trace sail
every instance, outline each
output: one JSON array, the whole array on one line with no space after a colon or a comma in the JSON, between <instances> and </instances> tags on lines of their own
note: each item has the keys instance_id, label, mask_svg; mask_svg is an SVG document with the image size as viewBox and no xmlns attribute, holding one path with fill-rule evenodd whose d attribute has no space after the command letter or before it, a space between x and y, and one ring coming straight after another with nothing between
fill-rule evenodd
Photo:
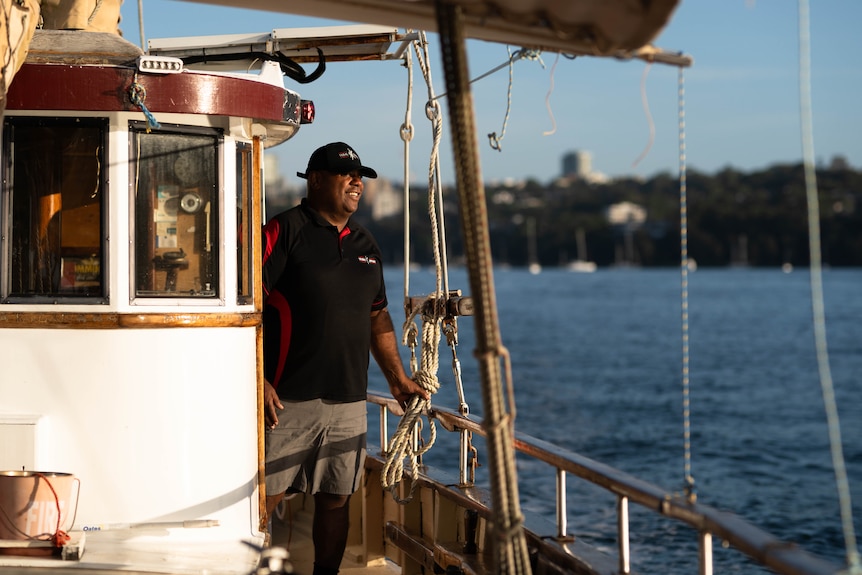
<instances>
[{"instance_id":1,"label":"sail","mask_svg":"<svg viewBox=\"0 0 862 575\"><path fill-rule=\"evenodd\" d=\"M463 13L466 37L539 50L561 52L578 55L612 56L625 58L652 51L650 44L670 20L680 0L447 0L446 4L459 6ZM195 0L203 3L288 13L330 19L335 15L341 20L389 25L394 27L436 31L435 0L265 0ZM656 59L669 56L656 50Z\"/></svg>"},{"instance_id":2,"label":"sail","mask_svg":"<svg viewBox=\"0 0 862 575\"><path fill-rule=\"evenodd\" d=\"M79 30L108 33L119 35L120 7L122 0L2 0L3 7L0 16L0 55L2 55L2 73L0 73L0 117L6 109L6 95L15 75L27 57L36 26L53 30Z\"/></svg>"},{"instance_id":3,"label":"sail","mask_svg":"<svg viewBox=\"0 0 862 575\"><path fill-rule=\"evenodd\" d=\"M119 25L121 0L40 0L43 28L55 30L78 30L96 32L106 32L120 35Z\"/></svg>"},{"instance_id":4,"label":"sail","mask_svg":"<svg viewBox=\"0 0 862 575\"><path fill-rule=\"evenodd\" d=\"M3 12L0 16L0 54L2 54L2 73L0 73L0 117L6 106L6 94L14 76L26 59L29 45L39 20L40 12L38 0L3 0Z\"/></svg>"}]
</instances>

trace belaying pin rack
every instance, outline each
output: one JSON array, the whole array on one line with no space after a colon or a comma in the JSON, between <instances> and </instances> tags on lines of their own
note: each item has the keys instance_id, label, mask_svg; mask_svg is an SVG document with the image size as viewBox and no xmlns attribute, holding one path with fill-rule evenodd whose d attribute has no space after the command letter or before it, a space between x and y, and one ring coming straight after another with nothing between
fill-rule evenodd
<instances>
[{"instance_id":1,"label":"belaying pin rack","mask_svg":"<svg viewBox=\"0 0 862 575\"><path fill-rule=\"evenodd\" d=\"M445 299L445 316L449 317L454 316L468 316L473 315L474 311L473 302L472 298L468 296L462 296L461 290L449 290L448 295ZM437 304L437 299L433 296L411 296L406 298L405 307L405 313L409 315L413 313L417 308L421 307L420 314L427 316L436 316L435 307Z\"/></svg>"}]
</instances>

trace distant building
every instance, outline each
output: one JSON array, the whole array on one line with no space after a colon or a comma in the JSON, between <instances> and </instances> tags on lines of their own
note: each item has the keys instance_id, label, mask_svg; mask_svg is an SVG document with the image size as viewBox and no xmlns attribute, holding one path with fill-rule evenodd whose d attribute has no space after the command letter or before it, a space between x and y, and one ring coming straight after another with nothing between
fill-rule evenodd
<instances>
[{"instance_id":1,"label":"distant building","mask_svg":"<svg viewBox=\"0 0 862 575\"><path fill-rule=\"evenodd\" d=\"M372 209L372 219L377 220L402 213L404 204L403 191L400 189L396 190L391 181L384 178L368 179L364 180L365 186L365 194Z\"/></svg>"},{"instance_id":2,"label":"distant building","mask_svg":"<svg viewBox=\"0 0 862 575\"><path fill-rule=\"evenodd\" d=\"M592 157L590 152L582 150L577 150L566 153L562 159L562 177L569 180L582 180L591 183L605 183L608 179L606 175L592 170Z\"/></svg>"},{"instance_id":3,"label":"distant building","mask_svg":"<svg viewBox=\"0 0 862 575\"><path fill-rule=\"evenodd\" d=\"M642 206L630 202L624 201L609 206L606 211L607 219L611 224L618 225L624 225L637 227L645 222L647 218L647 210Z\"/></svg>"},{"instance_id":4,"label":"distant building","mask_svg":"<svg viewBox=\"0 0 862 575\"><path fill-rule=\"evenodd\" d=\"M592 171L592 159L591 154L587 151L572 151L565 154L562 159L562 176L569 177L575 176L583 178L587 177Z\"/></svg>"}]
</instances>

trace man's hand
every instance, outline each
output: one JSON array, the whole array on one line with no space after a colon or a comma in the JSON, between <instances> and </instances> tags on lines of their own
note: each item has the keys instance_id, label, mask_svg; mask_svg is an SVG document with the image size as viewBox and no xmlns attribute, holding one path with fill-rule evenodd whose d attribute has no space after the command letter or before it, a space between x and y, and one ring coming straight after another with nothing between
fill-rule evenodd
<instances>
[{"instance_id":1,"label":"man's hand","mask_svg":"<svg viewBox=\"0 0 862 575\"><path fill-rule=\"evenodd\" d=\"M268 381L264 380L264 393L263 393L265 424L270 429L274 429L278 423L277 410L284 409L275 389Z\"/></svg>"},{"instance_id":2,"label":"man's hand","mask_svg":"<svg viewBox=\"0 0 862 575\"><path fill-rule=\"evenodd\" d=\"M407 403L413 395L417 395L426 400L431 400L430 394L417 383L405 375L393 383L391 381L389 384L390 391L394 399L398 402L402 409L406 409Z\"/></svg>"}]
</instances>

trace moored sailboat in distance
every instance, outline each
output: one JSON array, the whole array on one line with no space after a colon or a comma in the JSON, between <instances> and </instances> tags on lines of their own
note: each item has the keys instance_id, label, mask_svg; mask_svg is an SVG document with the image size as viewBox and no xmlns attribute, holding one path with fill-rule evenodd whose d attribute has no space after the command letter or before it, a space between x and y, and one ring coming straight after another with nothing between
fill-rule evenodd
<instances>
[{"instance_id":1,"label":"moored sailboat in distance","mask_svg":"<svg viewBox=\"0 0 862 575\"><path fill-rule=\"evenodd\" d=\"M526 219L527 250L528 268L529 272L534 275L541 273L542 267L538 260L538 253L536 219L531 216Z\"/></svg>"},{"instance_id":2,"label":"moored sailboat in distance","mask_svg":"<svg viewBox=\"0 0 862 575\"><path fill-rule=\"evenodd\" d=\"M586 235L583 228L578 228L576 233L577 251L577 259L566 264L566 268L570 271L584 273L591 273L596 271L597 267L596 262L588 260L587 256L586 239Z\"/></svg>"}]
</instances>

